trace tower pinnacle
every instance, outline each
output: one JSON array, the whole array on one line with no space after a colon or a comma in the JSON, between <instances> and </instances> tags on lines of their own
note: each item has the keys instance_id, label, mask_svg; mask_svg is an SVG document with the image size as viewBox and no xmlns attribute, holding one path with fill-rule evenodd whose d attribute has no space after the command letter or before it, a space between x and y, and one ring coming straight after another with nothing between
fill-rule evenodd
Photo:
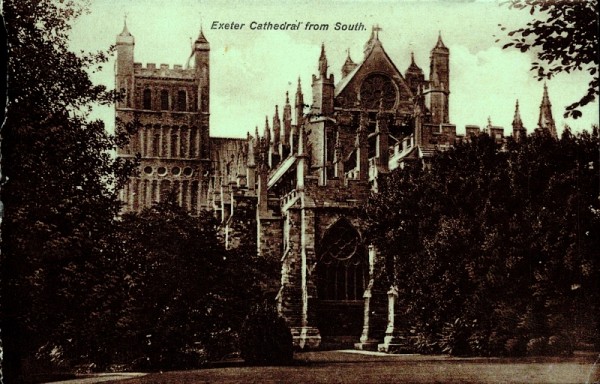
<instances>
[{"instance_id":1,"label":"tower pinnacle","mask_svg":"<svg viewBox=\"0 0 600 384\"><path fill-rule=\"evenodd\" d=\"M345 62L341 69L342 75L342 77L345 77L354 70L357 66L358 65L352 61L350 54L350 49L347 49L347 57Z\"/></svg>"},{"instance_id":2,"label":"tower pinnacle","mask_svg":"<svg viewBox=\"0 0 600 384\"><path fill-rule=\"evenodd\" d=\"M441 31L439 31L438 36L438 38L436 46L435 45L434 49L439 49L448 50L448 49L443 42L441 34Z\"/></svg>"},{"instance_id":3,"label":"tower pinnacle","mask_svg":"<svg viewBox=\"0 0 600 384\"><path fill-rule=\"evenodd\" d=\"M526 131L523 125L523 123L520 114L519 107L519 103L517 99L515 108L515 112L512 124L513 130L513 138L518 141L519 140L526 135Z\"/></svg>"},{"instance_id":4,"label":"tower pinnacle","mask_svg":"<svg viewBox=\"0 0 600 384\"><path fill-rule=\"evenodd\" d=\"M319 60L319 74L322 78L326 77L327 73L327 68L328 66L325 51L324 43L322 43L321 48L321 52Z\"/></svg>"},{"instance_id":5,"label":"tower pinnacle","mask_svg":"<svg viewBox=\"0 0 600 384\"><path fill-rule=\"evenodd\" d=\"M117 44L134 44L134 39L133 35L129 32L127 25L127 16L125 13L124 17L124 21L123 28L122 32L118 35L117 36Z\"/></svg>"},{"instance_id":6,"label":"tower pinnacle","mask_svg":"<svg viewBox=\"0 0 600 384\"><path fill-rule=\"evenodd\" d=\"M523 123L520 115L519 104L518 98L516 101L514 118L512 123L513 129L515 129L519 128L519 129L523 128Z\"/></svg>"},{"instance_id":7,"label":"tower pinnacle","mask_svg":"<svg viewBox=\"0 0 600 384\"><path fill-rule=\"evenodd\" d=\"M538 122L538 128L542 130L548 130L552 137L557 138L557 133L554 119L553 119L551 107L552 106L548 95L548 91L546 83L544 83L544 88L542 100L540 107L540 112Z\"/></svg>"},{"instance_id":8,"label":"tower pinnacle","mask_svg":"<svg viewBox=\"0 0 600 384\"><path fill-rule=\"evenodd\" d=\"M125 14L124 17L124 22L123 29L120 35L123 36L131 36L130 32L128 31L127 22L127 14Z\"/></svg>"}]
</instances>

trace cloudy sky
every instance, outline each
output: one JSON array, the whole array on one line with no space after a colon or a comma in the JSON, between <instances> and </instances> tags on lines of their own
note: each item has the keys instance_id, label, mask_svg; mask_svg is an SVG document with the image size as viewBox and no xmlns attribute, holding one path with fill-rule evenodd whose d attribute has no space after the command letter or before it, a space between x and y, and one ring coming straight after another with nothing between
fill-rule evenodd
<instances>
[{"instance_id":1,"label":"cloudy sky","mask_svg":"<svg viewBox=\"0 0 600 384\"><path fill-rule=\"evenodd\" d=\"M306 100L310 100L310 77L316 72L321 42L325 45L331 73L340 81L340 70L349 49L354 62L362 61L362 49L370 34L371 26L377 24L382 28L379 36L387 52L402 73L410 64L410 52L414 51L416 62L429 75L429 54L436 42L439 30L450 51L451 84L450 117L460 133L466 124L485 126L489 116L493 124L510 128L517 98L524 123L529 132L536 127L543 86L529 70L533 56L513 50L501 50L502 43L508 41L498 24L514 29L523 25L532 18L527 11L510 10L496 1L399 1L390 2L370 0L344 1L273 1L227 2L219 0L92 0L91 12L75 22L72 38L73 49L97 50L109 48L122 28L125 13L129 30L135 36L135 61L145 63L185 64L201 25L211 46L211 136L243 137L257 125L262 128L266 114L272 116L275 104L284 104L286 90L294 95L297 78L301 78ZM566 123L577 131L598 123L598 102L583 109L584 117L576 120L562 118L564 107L580 98L587 89L589 77L584 73L557 76L547 83L559 132ZM252 22L329 24L329 30L323 31L262 31L249 29ZM102 73L94 75L94 80L114 87L113 62ZM366 26L366 31L337 31L333 28L338 22L350 25L361 23ZM213 22L246 24L241 30L212 29ZM111 109L98 109L95 114L105 119L108 127L113 127L114 113Z\"/></svg>"}]
</instances>

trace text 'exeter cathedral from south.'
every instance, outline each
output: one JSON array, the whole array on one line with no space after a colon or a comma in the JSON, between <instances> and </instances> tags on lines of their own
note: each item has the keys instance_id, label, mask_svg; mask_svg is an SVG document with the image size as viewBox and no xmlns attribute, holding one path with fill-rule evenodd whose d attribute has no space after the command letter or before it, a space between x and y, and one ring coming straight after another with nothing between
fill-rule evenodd
<instances>
[{"instance_id":1,"label":"text 'exeter cathedral from south.'","mask_svg":"<svg viewBox=\"0 0 600 384\"><path fill-rule=\"evenodd\" d=\"M194 214L206 209L214 211L222 221L228 248L238 247L241 235L237 222L250 218L257 231L256 241L259 255L281 261L281 282L276 297L278 308L292 330L295 344L301 348L318 346L321 341L345 337L363 344L378 343L384 351L394 342L389 326L389 303L377 302L372 291L376 250L363 236L364 225L356 210L377 189L377 177L409 162L426 162L436 153L480 133L479 126L465 126L466 135L458 135L450 119L449 100L451 96L450 53L440 35L431 50L428 79L412 57L410 66L401 74L379 40L379 27L374 27L358 62L348 56L338 77L329 72L325 46L315 48L315 72L310 79L312 101L305 97L307 84L299 78L295 95L282 95L282 108L274 106L272 118L267 118L262 129L244 139L211 137L209 124L210 102L210 45L202 31L194 43L188 65L143 65L134 61L134 38L125 27L117 40L116 86L125 96L116 107L116 118L126 123L136 120L140 125L127 146L118 150L121 157L141 155L140 175L132 178L121 193L125 211L139 211L169 197ZM547 90L544 86L538 128L557 134ZM525 133L517 104L511 134L517 139ZM488 124L483 130L500 142L505 140L503 128Z\"/></svg>"}]
</instances>

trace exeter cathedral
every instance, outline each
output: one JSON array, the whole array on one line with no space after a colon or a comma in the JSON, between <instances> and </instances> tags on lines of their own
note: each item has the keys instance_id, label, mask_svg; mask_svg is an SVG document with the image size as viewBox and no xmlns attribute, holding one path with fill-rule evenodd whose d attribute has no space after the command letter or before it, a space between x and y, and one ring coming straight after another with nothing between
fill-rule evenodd
<instances>
[{"instance_id":1,"label":"exeter cathedral","mask_svg":"<svg viewBox=\"0 0 600 384\"><path fill-rule=\"evenodd\" d=\"M228 248L236 247L241 240L236 222L249 219L256 226L258 254L281 262L281 282L276 295L278 309L291 328L295 344L300 348L313 348L334 340L356 343L356 348L373 348L387 351L402 345L403 331L394 287L379 293L374 290L374 268L377 251L363 235L364 226L357 211L371 193L376 193L378 176L410 162L426 163L434 154L484 131L500 142L505 140L504 129L489 124L481 130L479 126L466 126L464 135L458 135L450 119L450 53L440 34L431 51L428 78L413 56L409 67L402 73L386 52L379 36L379 28L374 27L359 60L355 61L348 56L338 75L329 72L326 47L315 47L315 67L309 84L298 82L295 95L282 95L282 108L274 106L272 118L267 118L263 129L244 139L211 137L209 124L210 102L210 45L202 30L193 45L191 55L186 65L142 64L134 61L134 38L126 26L117 37L116 86L125 97L116 105L116 118L125 123L136 121L140 127L131 137L128 145L117 152L122 157L141 155L140 171L123 189L121 195L125 211L139 211L169 197L196 215L201 210L212 210L222 221ZM556 132L547 90L544 85L538 128ZM526 134L517 104L511 134L517 139ZM308 86L313 99L304 97Z\"/></svg>"}]
</instances>

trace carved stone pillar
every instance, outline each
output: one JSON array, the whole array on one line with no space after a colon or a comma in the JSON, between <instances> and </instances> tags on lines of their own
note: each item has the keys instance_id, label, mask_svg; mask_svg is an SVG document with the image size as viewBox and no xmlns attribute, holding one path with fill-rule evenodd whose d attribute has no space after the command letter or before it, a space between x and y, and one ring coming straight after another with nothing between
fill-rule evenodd
<instances>
[{"instance_id":1,"label":"carved stone pillar","mask_svg":"<svg viewBox=\"0 0 600 384\"><path fill-rule=\"evenodd\" d=\"M140 154L142 157L145 156L146 151L144 150L146 149L145 144L145 133L146 129L145 127L141 127L140 126L138 135L139 141L139 150Z\"/></svg>"},{"instance_id":2,"label":"carved stone pillar","mask_svg":"<svg viewBox=\"0 0 600 384\"><path fill-rule=\"evenodd\" d=\"M158 157L163 157L165 156L164 147L164 136L165 126L160 126L159 131L159 138L158 153L155 155Z\"/></svg>"},{"instance_id":3,"label":"carved stone pillar","mask_svg":"<svg viewBox=\"0 0 600 384\"><path fill-rule=\"evenodd\" d=\"M359 343L355 343L355 349L364 350L378 350L378 341L372 337L371 326L371 299L373 295L374 275L374 267L377 253L375 245L369 245L368 249L369 261L369 282L363 296L364 300L364 313L363 328Z\"/></svg>"},{"instance_id":4,"label":"carved stone pillar","mask_svg":"<svg viewBox=\"0 0 600 384\"><path fill-rule=\"evenodd\" d=\"M403 334L402 330L398 329L398 319L396 319L396 303L398 296L398 291L396 286L391 286L387 293L388 297L388 320L384 339L384 343L378 345L378 350L384 352L406 352L408 349L407 341Z\"/></svg>"}]
</instances>

